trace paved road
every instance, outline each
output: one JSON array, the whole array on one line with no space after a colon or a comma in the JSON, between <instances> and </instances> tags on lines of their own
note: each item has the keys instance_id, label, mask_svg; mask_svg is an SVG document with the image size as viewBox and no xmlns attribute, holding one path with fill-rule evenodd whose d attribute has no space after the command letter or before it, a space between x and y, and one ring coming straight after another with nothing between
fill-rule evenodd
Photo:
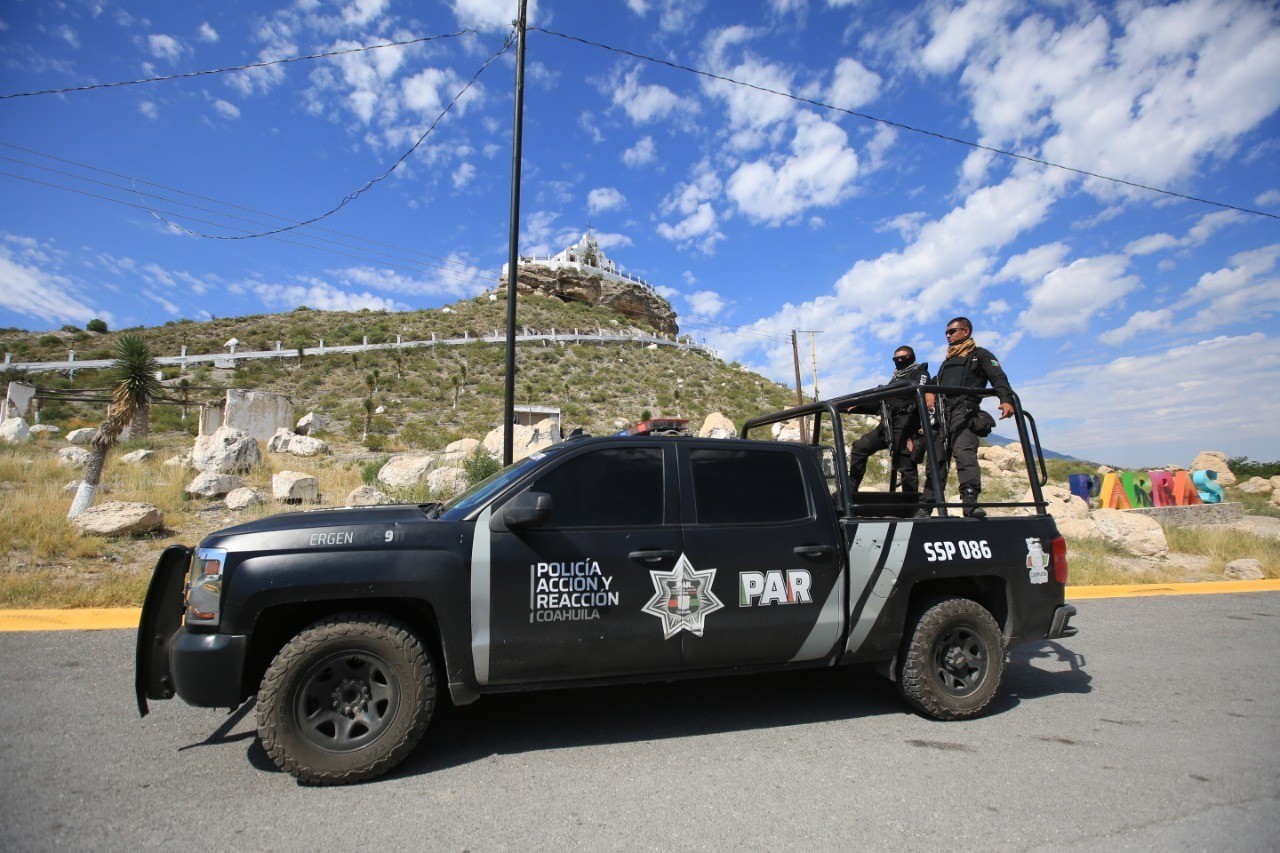
<instances>
[{"instance_id":1,"label":"paved road","mask_svg":"<svg viewBox=\"0 0 1280 853\"><path fill-rule=\"evenodd\" d=\"M1280 593L1080 601L1079 637L1015 650L1003 700L988 718L965 723L933 723L906 712L889 684L868 671L822 671L663 685L492 697L437 718L419 750L392 777L339 790L305 788L274 769L254 739L251 710L231 715L167 702L139 720L132 695L132 632L116 631L0 634L0 847L6 850L83 849L311 850L322 849L768 849L900 848L915 850L1276 850L1280 845Z\"/></svg>"}]
</instances>

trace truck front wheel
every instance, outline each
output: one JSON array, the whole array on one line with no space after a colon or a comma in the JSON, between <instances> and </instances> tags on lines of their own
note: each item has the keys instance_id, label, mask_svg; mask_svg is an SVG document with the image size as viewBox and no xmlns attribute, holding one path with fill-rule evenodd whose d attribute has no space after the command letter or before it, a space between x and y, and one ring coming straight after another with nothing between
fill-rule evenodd
<instances>
[{"instance_id":1,"label":"truck front wheel","mask_svg":"<svg viewBox=\"0 0 1280 853\"><path fill-rule=\"evenodd\" d=\"M899 689L906 701L920 713L938 720L971 719L985 711L997 694L1004 672L1004 652L1002 636L998 624L985 608L973 600L955 597L942 600L924 609L906 637L900 655Z\"/></svg>"},{"instance_id":2,"label":"truck front wheel","mask_svg":"<svg viewBox=\"0 0 1280 853\"><path fill-rule=\"evenodd\" d=\"M278 767L304 782L315 784L341 784L374 778L397 766L419 742L430 720L436 698L431 660L420 638L404 624L380 614L354 613L327 618L300 632L276 656L263 677L257 699L258 731L263 747Z\"/></svg>"}]
</instances>

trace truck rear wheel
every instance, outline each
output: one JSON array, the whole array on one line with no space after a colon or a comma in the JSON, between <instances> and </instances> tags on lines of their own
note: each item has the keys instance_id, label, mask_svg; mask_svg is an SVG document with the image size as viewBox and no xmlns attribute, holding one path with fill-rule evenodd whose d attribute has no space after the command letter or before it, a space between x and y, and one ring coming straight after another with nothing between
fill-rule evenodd
<instances>
[{"instance_id":1,"label":"truck rear wheel","mask_svg":"<svg viewBox=\"0 0 1280 853\"><path fill-rule=\"evenodd\" d=\"M276 656L263 677L257 699L258 733L264 748L278 767L304 782L315 784L342 784L375 778L393 768L415 748L431 719L435 698L433 666L423 643L411 629L396 620L378 614L354 613L327 618L299 633Z\"/></svg>"},{"instance_id":2,"label":"truck rear wheel","mask_svg":"<svg viewBox=\"0 0 1280 853\"><path fill-rule=\"evenodd\" d=\"M980 715L992 702L998 691L1004 671L1003 639L998 625L988 610L973 600L955 597L939 601L921 612L910 634L906 636L900 656L899 689L906 701L920 713L938 720L966 719Z\"/></svg>"}]
</instances>

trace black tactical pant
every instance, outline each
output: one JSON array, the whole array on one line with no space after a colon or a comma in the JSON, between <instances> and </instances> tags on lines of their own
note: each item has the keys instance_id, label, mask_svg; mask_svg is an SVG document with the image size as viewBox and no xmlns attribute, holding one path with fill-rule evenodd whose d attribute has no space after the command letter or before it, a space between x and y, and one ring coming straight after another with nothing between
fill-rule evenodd
<instances>
[{"instance_id":1,"label":"black tactical pant","mask_svg":"<svg viewBox=\"0 0 1280 853\"><path fill-rule=\"evenodd\" d=\"M915 434L917 428L913 422L904 421L893 423L893 445L891 449L884 428L879 427L861 436L852 446L850 452L850 473L851 489L856 492L865 474L869 457L879 451L889 449L895 466L899 472L900 490L904 492L919 492L919 478L913 451L907 447L907 439Z\"/></svg>"},{"instance_id":2,"label":"black tactical pant","mask_svg":"<svg viewBox=\"0 0 1280 853\"><path fill-rule=\"evenodd\" d=\"M936 459L942 482L936 491L928 467L924 490L921 496L922 503L932 502L938 492L945 493L951 459L955 459L961 495L969 492L976 496L981 490L981 477L977 454L980 439L969 427L969 415L958 415L950 422L957 425L945 437L940 429L934 432L934 447L930 454ZM949 442L944 442L944 438L949 438Z\"/></svg>"}]
</instances>

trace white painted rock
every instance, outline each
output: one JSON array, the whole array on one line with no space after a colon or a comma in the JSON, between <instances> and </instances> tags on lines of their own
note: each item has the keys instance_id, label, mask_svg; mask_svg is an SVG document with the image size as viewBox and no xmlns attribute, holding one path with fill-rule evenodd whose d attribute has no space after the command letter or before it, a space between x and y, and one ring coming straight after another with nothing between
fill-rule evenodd
<instances>
[{"instance_id":1,"label":"white painted rock","mask_svg":"<svg viewBox=\"0 0 1280 853\"><path fill-rule=\"evenodd\" d=\"M200 474L185 487L184 491L188 494L205 498L222 497L243 486L243 480L239 476L211 471L205 471Z\"/></svg>"},{"instance_id":2,"label":"white painted rock","mask_svg":"<svg viewBox=\"0 0 1280 853\"><path fill-rule=\"evenodd\" d=\"M164 522L163 512L157 507L146 503L113 501L91 507L72 520L72 524L82 532L106 536L118 536L142 534L161 529Z\"/></svg>"},{"instance_id":3,"label":"white painted rock","mask_svg":"<svg viewBox=\"0 0 1280 853\"><path fill-rule=\"evenodd\" d=\"M428 476L435 467L436 461L434 456L418 455L416 456L399 456L391 458L380 470L377 476L378 481L392 489L409 489L426 484Z\"/></svg>"},{"instance_id":4,"label":"white painted rock","mask_svg":"<svg viewBox=\"0 0 1280 853\"><path fill-rule=\"evenodd\" d=\"M1154 557L1165 556L1169 550L1167 540L1159 523L1147 516L1132 512L1110 509L1100 509L1092 512L1092 518L1104 538L1137 555Z\"/></svg>"},{"instance_id":5,"label":"white painted rock","mask_svg":"<svg viewBox=\"0 0 1280 853\"><path fill-rule=\"evenodd\" d=\"M131 452L120 457L120 461L129 464L137 464L146 461L155 455L153 451L145 449L140 449Z\"/></svg>"},{"instance_id":6,"label":"white painted rock","mask_svg":"<svg viewBox=\"0 0 1280 853\"><path fill-rule=\"evenodd\" d=\"M30 428L24 418L14 417L0 422L0 440L9 443L25 442L31 440Z\"/></svg>"},{"instance_id":7,"label":"white painted rock","mask_svg":"<svg viewBox=\"0 0 1280 853\"><path fill-rule=\"evenodd\" d=\"M211 434L197 437L192 454L192 464L199 470L207 472L228 473L247 472L262 461L257 439L245 431L223 426Z\"/></svg>"},{"instance_id":8,"label":"white painted rock","mask_svg":"<svg viewBox=\"0 0 1280 853\"><path fill-rule=\"evenodd\" d=\"M87 450L82 447L71 447L58 450L58 464L62 466L77 467L83 467L88 463L92 455L91 451Z\"/></svg>"},{"instance_id":9,"label":"white painted rock","mask_svg":"<svg viewBox=\"0 0 1280 853\"><path fill-rule=\"evenodd\" d=\"M66 436L66 441L73 445L83 446L90 443L96 431L96 428L81 428L70 431Z\"/></svg>"},{"instance_id":10,"label":"white painted rock","mask_svg":"<svg viewBox=\"0 0 1280 853\"><path fill-rule=\"evenodd\" d=\"M1261 580L1266 578L1265 573L1261 562L1257 559L1245 558L1232 561L1224 567L1224 578L1230 580Z\"/></svg>"},{"instance_id":11,"label":"white painted rock","mask_svg":"<svg viewBox=\"0 0 1280 853\"><path fill-rule=\"evenodd\" d=\"M702 437L731 439L739 437L736 428L731 420L719 412L714 412L708 415L698 433Z\"/></svg>"},{"instance_id":12,"label":"white painted rock","mask_svg":"<svg viewBox=\"0 0 1280 853\"><path fill-rule=\"evenodd\" d=\"M230 509L238 511L264 503L263 497L260 492L250 487L242 487L231 490L226 496L224 500L225 505Z\"/></svg>"},{"instance_id":13,"label":"white painted rock","mask_svg":"<svg viewBox=\"0 0 1280 853\"><path fill-rule=\"evenodd\" d=\"M290 503L319 503L319 485L317 477L301 472L283 471L273 475L272 480L273 497L279 502Z\"/></svg>"},{"instance_id":14,"label":"white painted rock","mask_svg":"<svg viewBox=\"0 0 1280 853\"><path fill-rule=\"evenodd\" d=\"M389 496L374 487L365 485L355 488L347 495L345 503L349 506L369 506L389 504L393 502Z\"/></svg>"}]
</instances>

